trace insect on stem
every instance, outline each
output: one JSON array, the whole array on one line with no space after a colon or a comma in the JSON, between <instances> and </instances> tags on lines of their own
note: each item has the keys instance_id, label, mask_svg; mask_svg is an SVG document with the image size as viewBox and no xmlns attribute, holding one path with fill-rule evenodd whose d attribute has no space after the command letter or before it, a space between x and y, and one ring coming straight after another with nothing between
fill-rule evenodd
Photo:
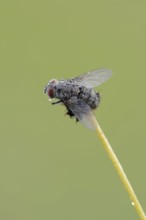
<instances>
[{"instance_id":1,"label":"insect on stem","mask_svg":"<svg viewBox=\"0 0 146 220\"><path fill-rule=\"evenodd\" d=\"M66 107L67 111L67 115L71 117L75 117L77 121L81 122L85 127L95 130L105 149L115 168L125 188L128 193L131 200L139 216L142 220L146 220L146 217L141 205L140 204L130 183L119 161L110 144L99 125L94 115L94 111L98 106L100 102L100 95L98 91L94 91L94 87L98 86L110 78L112 74L111 70L105 69L95 69L97 70L90 71L79 76L71 79L65 80L61 80L59 81L55 79L50 80L44 89L44 93L47 94L48 98L52 100L54 98L59 100L52 103L53 105L61 103Z\"/></svg>"}]
</instances>

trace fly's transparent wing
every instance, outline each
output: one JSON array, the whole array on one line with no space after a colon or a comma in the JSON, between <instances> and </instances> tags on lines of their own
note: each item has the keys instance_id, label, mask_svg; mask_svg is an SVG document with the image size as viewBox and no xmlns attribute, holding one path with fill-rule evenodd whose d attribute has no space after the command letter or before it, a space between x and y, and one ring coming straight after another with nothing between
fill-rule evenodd
<instances>
[{"instance_id":1,"label":"fly's transparent wing","mask_svg":"<svg viewBox=\"0 0 146 220\"><path fill-rule=\"evenodd\" d=\"M80 99L76 99L76 97L72 97L69 101L68 99L68 104L69 108L73 113L78 120L86 127L91 129L94 130L96 129L96 127L93 121L93 117L95 117L92 110L88 104L87 105L85 101ZM73 100L74 99L76 100Z\"/></svg>"},{"instance_id":2,"label":"fly's transparent wing","mask_svg":"<svg viewBox=\"0 0 146 220\"><path fill-rule=\"evenodd\" d=\"M71 81L79 85L82 85L86 87L91 88L98 86L110 78L112 74L112 71L107 69L98 69L96 70L90 71L81 75L77 77L72 79Z\"/></svg>"}]
</instances>

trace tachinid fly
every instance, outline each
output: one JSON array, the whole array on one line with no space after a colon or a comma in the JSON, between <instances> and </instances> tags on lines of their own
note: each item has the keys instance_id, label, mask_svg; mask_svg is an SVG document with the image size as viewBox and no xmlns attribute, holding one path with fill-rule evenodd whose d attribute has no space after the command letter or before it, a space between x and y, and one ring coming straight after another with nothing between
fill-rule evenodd
<instances>
[{"instance_id":1,"label":"tachinid fly","mask_svg":"<svg viewBox=\"0 0 146 220\"><path fill-rule=\"evenodd\" d=\"M55 79L50 80L47 85L44 89L44 93L46 93L50 99L56 98L58 101L51 103L54 104L52 105L61 103L65 105L67 112L66 114L70 116L71 117L75 117L76 121L80 121L83 125L91 129L95 129L95 128L92 122L91 117L93 114L93 110L94 110L98 107L100 100L100 96L99 92L94 91L93 88L100 85L101 84L110 78L112 74L111 70L105 69L98 69L83 74L75 78L65 80L61 80L59 81Z\"/></svg>"}]
</instances>

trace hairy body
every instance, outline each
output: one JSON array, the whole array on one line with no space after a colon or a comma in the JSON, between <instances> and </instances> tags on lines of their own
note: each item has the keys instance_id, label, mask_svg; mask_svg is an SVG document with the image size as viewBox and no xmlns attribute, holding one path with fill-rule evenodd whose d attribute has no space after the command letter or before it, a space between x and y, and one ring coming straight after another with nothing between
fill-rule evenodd
<instances>
[{"instance_id":1,"label":"hairy body","mask_svg":"<svg viewBox=\"0 0 146 220\"><path fill-rule=\"evenodd\" d=\"M94 91L92 87L99 85L108 79L111 75L111 71L110 71L106 69L101 69L93 71L83 74L78 77L68 80L61 80L59 81L55 79L50 80L48 84L45 88L44 91L48 96L48 97L52 99L55 98L59 100L51 104L56 104L60 103L64 104L67 110L67 114L71 117L75 116L77 121L79 121L85 125L85 126L90 128L93 129L90 120L92 114L92 110L95 110L98 106L100 102L100 96L99 92Z\"/></svg>"},{"instance_id":2,"label":"hairy body","mask_svg":"<svg viewBox=\"0 0 146 220\"><path fill-rule=\"evenodd\" d=\"M94 91L93 89L87 88L84 86L80 86L75 84L70 81L60 81L62 82L58 82L58 84L54 87L52 87L53 97L51 98L56 98L60 100L65 103L69 101L72 97L76 97L77 99L81 99L85 101L91 108L91 109L95 109L98 106L99 102L99 93Z\"/></svg>"}]
</instances>

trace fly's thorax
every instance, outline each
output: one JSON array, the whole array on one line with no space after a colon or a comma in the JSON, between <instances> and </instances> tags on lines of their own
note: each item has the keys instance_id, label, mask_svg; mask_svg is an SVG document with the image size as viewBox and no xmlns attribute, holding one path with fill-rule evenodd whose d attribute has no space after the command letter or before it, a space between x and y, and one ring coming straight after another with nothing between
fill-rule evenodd
<instances>
[{"instance_id":1,"label":"fly's thorax","mask_svg":"<svg viewBox=\"0 0 146 220\"><path fill-rule=\"evenodd\" d=\"M57 85L55 89L55 97L62 100L67 100L74 96L78 96L79 91L80 93L79 86L79 85L74 84L71 82L67 80L65 81L60 81Z\"/></svg>"}]
</instances>

